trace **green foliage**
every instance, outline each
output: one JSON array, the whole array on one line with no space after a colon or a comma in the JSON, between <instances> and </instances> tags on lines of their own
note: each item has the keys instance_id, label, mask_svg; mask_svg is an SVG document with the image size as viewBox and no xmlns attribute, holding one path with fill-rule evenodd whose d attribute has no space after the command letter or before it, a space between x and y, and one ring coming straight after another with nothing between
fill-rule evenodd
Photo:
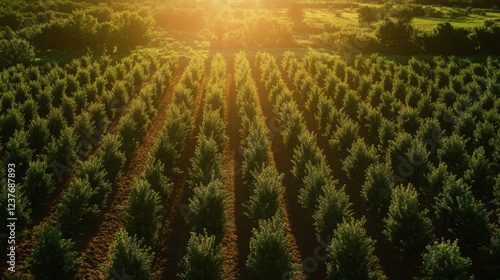
<instances>
[{"instance_id":1,"label":"green foliage","mask_svg":"<svg viewBox=\"0 0 500 280\"><path fill-rule=\"evenodd\" d=\"M222 264L223 262L223 258L220 246L216 244L216 238L205 233L204 235L195 233L191 233L191 236L187 246L187 252L178 265L182 268L183 272L177 275L180 279L187 280L197 279L216 280L220 280L224 279L224 273Z\"/></svg>"},{"instance_id":2,"label":"green foliage","mask_svg":"<svg viewBox=\"0 0 500 280\"><path fill-rule=\"evenodd\" d=\"M348 151L348 156L342 160L342 168L350 179L360 185L362 184L364 179L367 168L371 165L377 162L378 158L376 150L373 146L366 145L363 139L359 139L353 143L351 147Z\"/></svg>"},{"instance_id":3,"label":"green foliage","mask_svg":"<svg viewBox=\"0 0 500 280\"><path fill-rule=\"evenodd\" d=\"M490 165L492 165L486 157L484 149L481 145L476 149L475 149L468 163L469 166L464 175L464 179L467 184L471 186L472 192L479 195L482 195L482 197L489 197L492 192L493 187L495 183L493 179L493 171Z\"/></svg>"},{"instance_id":4,"label":"green foliage","mask_svg":"<svg viewBox=\"0 0 500 280\"><path fill-rule=\"evenodd\" d=\"M101 147L98 153L98 157L102 159L103 164L106 168L106 176L107 180L113 184L116 183L121 173L126 161L125 155L120 149L122 144L121 139L118 135L108 134L103 137L101 143Z\"/></svg>"},{"instance_id":5,"label":"green foliage","mask_svg":"<svg viewBox=\"0 0 500 280\"><path fill-rule=\"evenodd\" d=\"M163 174L165 168L162 162L157 160L153 156L149 156L147 160L145 169L144 174L144 179L150 184L152 189L157 192L161 199L162 203L166 203L173 189L173 184L167 176Z\"/></svg>"},{"instance_id":6,"label":"green foliage","mask_svg":"<svg viewBox=\"0 0 500 280\"><path fill-rule=\"evenodd\" d=\"M426 52L431 54L448 55L466 55L474 53L475 46L474 42L470 37L471 31L464 28L453 27L448 21L443 23L439 23L433 33L423 37L423 47Z\"/></svg>"},{"instance_id":7,"label":"green foliage","mask_svg":"<svg viewBox=\"0 0 500 280\"><path fill-rule=\"evenodd\" d=\"M423 255L423 260L422 271L424 275L422 279L426 280L443 279L459 279L457 280L473 279L473 277L468 277L467 272L471 265L471 261L469 258L460 256L460 251L456 241L452 242L448 240L440 242L436 241L432 244L430 244L426 247L427 251Z\"/></svg>"},{"instance_id":8,"label":"green foliage","mask_svg":"<svg viewBox=\"0 0 500 280\"><path fill-rule=\"evenodd\" d=\"M60 229L52 227L46 224L42 224L38 229L35 239L35 244L33 250L32 255L28 260L28 266L35 279L45 280L58 279L70 279L74 278L82 262L82 258L78 257L78 253L74 249L74 243L69 239L63 239Z\"/></svg>"},{"instance_id":9,"label":"green foliage","mask_svg":"<svg viewBox=\"0 0 500 280\"><path fill-rule=\"evenodd\" d=\"M229 198L225 188L221 180L213 180L205 185L201 185L201 184L194 188L194 196L189 199L189 222L192 226L194 231L200 233L206 231L208 234L217 236L218 240L222 236L222 232L227 220L225 208Z\"/></svg>"},{"instance_id":10,"label":"green foliage","mask_svg":"<svg viewBox=\"0 0 500 280\"><path fill-rule=\"evenodd\" d=\"M27 133L23 130L17 130L8 142L5 147L7 153L5 161L9 163L16 163L16 177L24 177L29 167L30 162L33 156L33 150L29 148L29 144L27 141Z\"/></svg>"},{"instance_id":11,"label":"green foliage","mask_svg":"<svg viewBox=\"0 0 500 280\"><path fill-rule=\"evenodd\" d=\"M350 149L352 145L359 137L359 127L358 123L353 121L349 118L346 118L341 121L341 125L334 132L329 141L329 144L336 150L340 152L341 158L345 158L348 154L348 150Z\"/></svg>"},{"instance_id":12,"label":"green foliage","mask_svg":"<svg viewBox=\"0 0 500 280\"><path fill-rule=\"evenodd\" d=\"M306 168L307 164L316 165L327 161L321 150L317 145L316 135L306 130L297 137L298 141L297 145L293 150L294 152L292 162L293 163L292 172L297 179L302 179L306 174Z\"/></svg>"},{"instance_id":13,"label":"green foliage","mask_svg":"<svg viewBox=\"0 0 500 280\"><path fill-rule=\"evenodd\" d=\"M302 179L303 187L299 191L299 201L302 205L302 206L310 211L316 210L318 206L318 200L323 191L323 187L329 184L335 186L338 181L333 179L330 168L325 161L321 161L317 164L312 164L310 163L306 164L306 168L305 175Z\"/></svg>"},{"instance_id":14,"label":"green foliage","mask_svg":"<svg viewBox=\"0 0 500 280\"><path fill-rule=\"evenodd\" d=\"M163 207L158 193L153 190L148 182L144 180L139 180L134 183L131 193L125 212L125 229L130 235L137 236L137 238L145 240L146 244L152 244L158 236L159 231L161 227Z\"/></svg>"},{"instance_id":15,"label":"green foliage","mask_svg":"<svg viewBox=\"0 0 500 280\"><path fill-rule=\"evenodd\" d=\"M190 178L190 186L194 187L200 185L206 185L210 182L222 178L222 156L219 150L218 145L213 138L208 138L202 135L199 135L193 158L191 159L192 167L189 172Z\"/></svg>"},{"instance_id":16,"label":"green foliage","mask_svg":"<svg viewBox=\"0 0 500 280\"><path fill-rule=\"evenodd\" d=\"M438 167L431 166L428 171L424 175L425 183L421 185L420 191L425 197L428 202L433 202L434 198L436 198L443 190L445 185L448 180L454 180L456 177L447 170L447 165L444 163L439 163Z\"/></svg>"},{"instance_id":17,"label":"green foliage","mask_svg":"<svg viewBox=\"0 0 500 280\"><path fill-rule=\"evenodd\" d=\"M473 196L469 186L461 179L449 178L446 182L443 190L436 199L434 206L437 218L458 240L462 244L476 244L484 242L489 237L490 231L489 217L490 213L486 209L484 204Z\"/></svg>"},{"instance_id":18,"label":"green foliage","mask_svg":"<svg viewBox=\"0 0 500 280\"><path fill-rule=\"evenodd\" d=\"M102 158L98 157L94 157L80 164L80 169L76 173L76 177L82 180L88 181L90 185L95 192L96 193L94 197L90 202L93 204L98 205L98 207L102 209L105 205L108 196L111 191L111 185L107 179L107 174L106 167Z\"/></svg>"},{"instance_id":19,"label":"green foliage","mask_svg":"<svg viewBox=\"0 0 500 280\"><path fill-rule=\"evenodd\" d=\"M14 135L15 131L20 129L24 127L24 119L22 115L18 110L14 109L10 109L5 113L0 116L0 123L2 131L2 144L4 144L8 142L10 138Z\"/></svg>"},{"instance_id":20,"label":"green foliage","mask_svg":"<svg viewBox=\"0 0 500 280\"><path fill-rule=\"evenodd\" d=\"M58 206L57 218L61 228L63 235L74 238L79 236L83 231L86 226L86 224L92 217L96 217L100 212L99 205L93 204L91 201L97 196L97 190L92 188L88 180L76 179L70 185L61 202Z\"/></svg>"},{"instance_id":21,"label":"green foliage","mask_svg":"<svg viewBox=\"0 0 500 280\"><path fill-rule=\"evenodd\" d=\"M50 132L50 134L56 138L59 138L61 135L61 133L66 126L67 123L62 112L60 108L53 108L55 109L51 110L47 118L47 126Z\"/></svg>"},{"instance_id":22,"label":"green foliage","mask_svg":"<svg viewBox=\"0 0 500 280\"><path fill-rule=\"evenodd\" d=\"M333 233L333 237L329 246L329 259L327 263L327 279L386 279L383 273L378 267L378 259L374 254L374 246L375 242L370 237L366 236L366 232L363 225L366 220L357 220L345 221L338 225L337 229Z\"/></svg>"},{"instance_id":23,"label":"green foliage","mask_svg":"<svg viewBox=\"0 0 500 280\"><path fill-rule=\"evenodd\" d=\"M344 187L339 190L335 190L335 184L331 181L322 186L322 193L319 197L317 203L317 207L313 215L317 237L327 243L329 243L332 238L334 230L336 230L339 224L345 221L350 222L353 214L352 207L352 203L349 202L349 196L344 192Z\"/></svg>"},{"instance_id":24,"label":"green foliage","mask_svg":"<svg viewBox=\"0 0 500 280\"><path fill-rule=\"evenodd\" d=\"M180 171L176 168L176 163L180 155L179 151L177 148L178 143L172 143L166 134L162 134L156 139L155 143L151 152L152 157L154 157L158 162L162 164L163 168L162 172L168 177L170 177L175 173Z\"/></svg>"},{"instance_id":25,"label":"green foliage","mask_svg":"<svg viewBox=\"0 0 500 280\"><path fill-rule=\"evenodd\" d=\"M455 133L449 137L443 139L441 143L441 147L438 151L438 155L441 162L445 162L447 164L450 171L459 176L463 176L464 173L467 167L465 163L469 161L469 157L465 149L466 141L459 135Z\"/></svg>"},{"instance_id":26,"label":"green foliage","mask_svg":"<svg viewBox=\"0 0 500 280\"><path fill-rule=\"evenodd\" d=\"M242 166L242 174L244 179L246 180L247 184L251 185L254 179L254 174L260 174L262 170L265 166L269 164L269 156L268 152L270 145L270 141L268 138L268 130L264 127L256 122L252 122L252 125L250 126L248 134L244 140L243 147L243 154L244 160Z\"/></svg>"},{"instance_id":27,"label":"green foliage","mask_svg":"<svg viewBox=\"0 0 500 280\"><path fill-rule=\"evenodd\" d=\"M154 279L152 267L154 258L154 254L149 247L143 246L140 240L135 237L131 237L124 229L120 230L111 246L109 254L111 263L105 268L106 276L107 279L114 279L118 275L133 277L133 279L142 280L149 280Z\"/></svg>"},{"instance_id":28,"label":"green foliage","mask_svg":"<svg viewBox=\"0 0 500 280\"><path fill-rule=\"evenodd\" d=\"M420 255L424 248L432 240L432 224L430 219L426 217L428 210L419 211L419 205L416 191L410 183L405 187L402 185L397 186L392 193L391 203L389 207L388 216L384 219L385 227L384 233L392 244L401 252L403 256L410 255Z\"/></svg>"},{"instance_id":29,"label":"green foliage","mask_svg":"<svg viewBox=\"0 0 500 280\"><path fill-rule=\"evenodd\" d=\"M490 241L488 246L484 247L482 251L482 256L485 263L485 268L490 274L492 278L498 278L500 275L500 265L497 260L500 259L500 229L496 228L493 233Z\"/></svg>"},{"instance_id":30,"label":"green foliage","mask_svg":"<svg viewBox=\"0 0 500 280\"><path fill-rule=\"evenodd\" d=\"M212 138L218 145L218 151L222 151L224 140L225 123L218 110L204 110L202 120L200 127L200 134L204 135L207 138Z\"/></svg>"},{"instance_id":31,"label":"green foliage","mask_svg":"<svg viewBox=\"0 0 500 280\"><path fill-rule=\"evenodd\" d=\"M255 173L253 183L250 185L251 189L251 193L248 204L246 206L247 210L246 214L253 222L263 219L269 219L275 215L280 209L280 201L284 193L284 190L281 184L283 176L279 174L273 166L265 166L261 172Z\"/></svg>"},{"instance_id":32,"label":"green foliage","mask_svg":"<svg viewBox=\"0 0 500 280\"><path fill-rule=\"evenodd\" d=\"M246 266L253 278L266 280L285 279L290 279L287 276L293 275L293 272L297 269L291 260L291 249L289 243L289 239L284 227L283 214L278 214L267 220L259 220L259 227L252 230L253 235L250 240L250 252L246 262Z\"/></svg>"},{"instance_id":33,"label":"green foliage","mask_svg":"<svg viewBox=\"0 0 500 280\"><path fill-rule=\"evenodd\" d=\"M288 5L286 13L289 18L295 23L301 23L304 17L304 12L303 8L299 3L295 1L292 1L288 3Z\"/></svg>"},{"instance_id":34,"label":"green foliage","mask_svg":"<svg viewBox=\"0 0 500 280\"><path fill-rule=\"evenodd\" d=\"M24 182L21 188L23 192L31 203L32 207L36 209L43 204L46 203L49 196L54 189L55 184L51 173L48 173L48 164L44 161L34 161L36 162L31 162L24 178Z\"/></svg>"},{"instance_id":35,"label":"green foliage","mask_svg":"<svg viewBox=\"0 0 500 280\"><path fill-rule=\"evenodd\" d=\"M362 196L368 205L368 208L380 216L385 216L388 210L390 202L392 190L394 183L394 178L392 169L388 165L381 163L376 163L369 166L366 172L365 181L362 186L361 193Z\"/></svg>"},{"instance_id":36,"label":"green foliage","mask_svg":"<svg viewBox=\"0 0 500 280\"><path fill-rule=\"evenodd\" d=\"M35 52L33 46L26 40L19 38L7 27L7 35L0 36L0 68L3 68L15 65L19 63L26 64L34 60L35 56Z\"/></svg>"},{"instance_id":37,"label":"green foliage","mask_svg":"<svg viewBox=\"0 0 500 280\"><path fill-rule=\"evenodd\" d=\"M377 12L375 8L368 6L361 6L361 7L357 9L358 16L358 20L360 25L369 25L374 22L377 21Z\"/></svg>"},{"instance_id":38,"label":"green foliage","mask_svg":"<svg viewBox=\"0 0 500 280\"><path fill-rule=\"evenodd\" d=\"M409 53L413 52L416 48L413 41L415 32L414 28L411 24L411 22L406 19L400 19L396 22L394 22L386 17L378 29L376 34L379 41L386 49L386 51L393 53L397 53L402 54Z\"/></svg>"}]
</instances>

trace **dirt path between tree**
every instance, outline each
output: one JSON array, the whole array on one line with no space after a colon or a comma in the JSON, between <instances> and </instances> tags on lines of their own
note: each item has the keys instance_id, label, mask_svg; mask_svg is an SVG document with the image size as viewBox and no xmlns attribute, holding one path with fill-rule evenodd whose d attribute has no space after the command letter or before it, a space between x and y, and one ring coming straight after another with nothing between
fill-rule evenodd
<instances>
[{"instance_id":1,"label":"dirt path between tree","mask_svg":"<svg viewBox=\"0 0 500 280\"><path fill-rule=\"evenodd\" d=\"M124 211L124 207L127 203L134 180L140 176L144 170L148 154L154 144L157 137L162 131L166 121L167 113L167 109L172 100L173 89L180 79L182 73L186 67L187 63L187 58L181 58L179 65L170 84L166 90L163 98L158 108L157 114L152 121L146 133L143 137L138 146L132 159L129 160L128 165L123 175L119 179L108 199L107 207L103 211L101 222L90 227L87 231L94 234L88 237L88 242L83 242L82 249L83 264L77 275L76 279L105 279L99 269L100 266L107 264L109 249L114 240L117 233L123 226Z\"/></svg>"},{"instance_id":2,"label":"dirt path between tree","mask_svg":"<svg viewBox=\"0 0 500 280\"><path fill-rule=\"evenodd\" d=\"M205 69L200 88L197 93L196 99L192 114L193 118L193 129L186 139L185 148L180 159L178 168L179 167L183 173L175 175L173 179L174 183L173 197L168 214L167 221L160 234L160 239L157 243L162 244L160 254L157 258L155 269L157 277L154 279L178 279L177 274L181 272L178 265L179 262L186 253L187 246L190 236L191 227L187 224L186 215L190 198L194 194L193 190L188 187L189 171L191 167L191 159L194 154L196 143L196 136L198 135L202 114L202 104L205 88L209 80L210 64L212 56L209 56L204 63Z\"/></svg>"}]
</instances>

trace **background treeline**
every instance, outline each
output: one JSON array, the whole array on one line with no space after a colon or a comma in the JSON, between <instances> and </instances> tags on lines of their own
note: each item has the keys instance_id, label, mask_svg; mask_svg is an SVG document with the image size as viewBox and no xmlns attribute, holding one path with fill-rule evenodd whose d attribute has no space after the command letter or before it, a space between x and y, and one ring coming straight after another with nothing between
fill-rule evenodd
<instances>
[{"instance_id":1,"label":"background treeline","mask_svg":"<svg viewBox=\"0 0 500 280\"><path fill-rule=\"evenodd\" d=\"M500 54L500 26L496 21L488 20L481 26L467 28L454 26L449 22L441 22L431 31L417 29L412 22L414 17L433 16L440 11L431 7L411 4L405 4L393 7L389 10L380 7L366 6L358 8L359 24L363 26L375 28L375 36L368 33L359 34L352 31L340 32L340 37L354 45L359 51L367 53L378 52L401 54L460 55L483 54ZM457 13L464 13L455 17L463 17L475 13L485 12L483 9L453 9Z\"/></svg>"}]
</instances>

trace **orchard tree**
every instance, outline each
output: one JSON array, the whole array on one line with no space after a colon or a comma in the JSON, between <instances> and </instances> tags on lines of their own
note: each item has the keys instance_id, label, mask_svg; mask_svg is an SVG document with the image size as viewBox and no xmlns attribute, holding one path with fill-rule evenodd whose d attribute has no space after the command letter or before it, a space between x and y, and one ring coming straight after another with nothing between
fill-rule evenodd
<instances>
[{"instance_id":1,"label":"orchard tree","mask_svg":"<svg viewBox=\"0 0 500 280\"><path fill-rule=\"evenodd\" d=\"M384 233L392 244L401 252L403 256L410 255L420 255L423 250L433 237L432 232L432 224L430 219L426 217L428 210L419 211L417 192L410 183L406 187L402 185L397 186L392 193L391 204L389 208L388 216L384 219L385 227Z\"/></svg>"},{"instance_id":2,"label":"orchard tree","mask_svg":"<svg viewBox=\"0 0 500 280\"><path fill-rule=\"evenodd\" d=\"M346 280L351 279L374 279L385 279L385 275L378 267L378 259L374 253L375 249L374 244L376 242L366 235L366 231L364 228L365 219L357 220L345 221L338 226L333 233L333 237L329 246L329 259L327 263L327 279L332 280L342 279Z\"/></svg>"},{"instance_id":3,"label":"orchard tree","mask_svg":"<svg viewBox=\"0 0 500 280\"><path fill-rule=\"evenodd\" d=\"M449 178L446 182L444 188L435 201L434 207L436 211L436 215L439 220L458 240L462 244L479 244L484 242L489 236L491 230L489 222L490 212L487 211L485 204L475 198L472 193L469 186L461 179Z\"/></svg>"},{"instance_id":4,"label":"orchard tree","mask_svg":"<svg viewBox=\"0 0 500 280\"><path fill-rule=\"evenodd\" d=\"M184 280L200 279L213 280L220 280L224 279L223 258L220 245L217 245L215 236L211 236L206 234L198 234L192 232L187 247L187 252L178 265L182 268L183 272L177 275L179 277Z\"/></svg>"},{"instance_id":5,"label":"orchard tree","mask_svg":"<svg viewBox=\"0 0 500 280\"><path fill-rule=\"evenodd\" d=\"M52 227L46 224L41 224L37 231L35 238L35 244L33 250L32 255L28 260L28 266L35 279L47 280L58 279L73 279L82 263L82 258L78 256L78 252L74 250L74 242L70 239L63 239L60 229Z\"/></svg>"},{"instance_id":6,"label":"orchard tree","mask_svg":"<svg viewBox=\"0 0 500 280\"><path fill-rule=\"evenodd\" d=\"M143 180L135 181L126 209L125 220L125 228L129 234L133 235L145 240L146 244L151 244L158 237L158 233L161 227L162 213L163 208L158 193L153 190L147 181Z\"/></svg>"},{"instance_id":7,"label":"orchard tree","mask_svg":"<svg viewBox=\"0 0 500 280\"><path fill-rule=\"evenodd\" d=\"M349 197L345 192L343 187L337 191L334 184L331 181L322 187L322 194L319 198L317 203L318 205L313 215L317 237L328 244L332 237L333 232L337 229L338 225L345 221L350 222L353 214L352 207L352 203L349 202Z\"/></svg>"},{"instance_id":8,"label":"orchard tree","mask_svg":"<svg viewBox=\"0 0 500 280\"><path fill-rule=\"evenodd\" d=\"M426 248L427 251L423 254L423 259L422 272L424 276L422 280L449 279L455 279L459 280L474 279L466 274L471 266L471 261L469 258L460 256L460 249L457 244L456 240L452 242L450 240L444 241L436 241L432 244L429 244Z\"/></svg>"},{"instance_id":9,"label":"orchard tree","mask_svg":"<svg viewBox=\"0 0 500 280\"><path fill-rule=\"evenodd\" d=\"M123 277L127 276L137 280L147 280L154 279L152 267L154 258L154 254L149 247L142 245L141 241L136 238L129 235L126 230L121 229L118 233L110 249L109 255L110 263L105 269L107 279L114 279L116 275L120 275Z\"/></svg>"},{"instance_id":10,"label":"orchard tree","mask_svg":"<svg viewBox=\"0 0 500 280\"><path fill-rule=\"evenodd\" d=\"M252 276L256 279L268 280L287 279L285 275L292 275L298 268L292 263L291 256L291 250L287 233L284 227L284 218L283 214L279 213L270 219L264 220L259 220L259 224L258 229L252 229L253 235L250 240L250 252L247 258L246 266Z\"/></svg>"}]
</instances>

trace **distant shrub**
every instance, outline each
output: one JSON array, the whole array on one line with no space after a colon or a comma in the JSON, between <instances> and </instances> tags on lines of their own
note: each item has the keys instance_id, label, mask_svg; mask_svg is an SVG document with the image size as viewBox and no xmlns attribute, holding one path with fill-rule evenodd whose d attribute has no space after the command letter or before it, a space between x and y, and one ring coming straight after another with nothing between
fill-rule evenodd
<instances>
[{"instance_id":1,"label":"distant shrub","mask_svg":"<svg viewBox=\"0 0 500 280\"><path fill-rule=\"evenodd\" d=\"M252 276L256 279L270 280L281 279L287 279L297 269L291 260L291 249L289 245L288 235L285 230L283 220L284 216L279 214L268 220L260 220L258 229L252 229L253 235L250 240L250 252L247 258L246 266Z\"/></svg>"},{"instance_id":2,"label":"distant shrub","mask_svg":"<svg viewBox=\"0 0 500 280\"><path fill-rule=\"evenodd\" d=\"M195 232L200 233L206 231L208 234L217 236L218 241L221 238L223 229L226 223L227 219L225 211L225 208L228 201L228 195L224 186L221 180L213 180L205 185L201 185L201 184L194 188L194 196L189 199L189 222Z\"/></svg>"},{"instance_id":3,"label":"distant shrub","mask_svg":"<svg viewBox=\"0 0 500 280\"><path fill-rule=\"evenodd\" d=\"M448 22L443 23L439 23L433 33L425 35L423 38L423 47L426 52L431 54L450 55L454 54L457 55L466 55L474 53L475 46L474 42L470 37L471 31L464 28L454 27Z\"/></svg>"},{"instance_id":4,"label":"distant shrub","mask_svg":"<svg viewBox=\"0 0 500 280\"><path fill-rule=\"evenodd\" d=\"M396 22L386 18L379 27L376 34L379 41L386 49L386 51L396 53L411 53L418 48L414 42L414 36L415 31L409 20L404 18L400 19Z\"/></svg>"},{"instance_id":5,"label":"distant shrub","mask_svg":"<svg viewBox=\"0 0 500 280\"><path fill-rule=\"evenodd\" d=\"M280 200L284 193L284 190L281 184L283 175L280 175L273 166L267 166L260 172L254 174L254 180L251 186L251 193L248 204L245 205L247 209L246 214L251 220L255 222L261 219L268 219L274 216L280 210Z\"/></svg>"},{"instance_id":6,"label":"distant shrub","mask_svg":"<svg viewBox=\"0 0 500 280\"><path fill-rule=\"evenodd\" d=\"M0 40L0 68L4 68L15 65L19 63L27 64L34 60L35 56L35 52L33 46L26 40L16 37L12 38L14 34L8 26L6 30L10 30L12 36L3 36Z\"/></svg>"},{"instance_id":7,"label":"distant shrub","mask_svg":"<svg viewBox=\"0 0 500 280\"><path fill-rule=\"evenodd\" d=\"M333 237L329 246L329 259L327 262L327 279L331 280L336 279L385 279L383 272L378 268L378 259L374 253L375 249L374 247L375 241L368 237L363 226L365 220L359 220L343 221L333 232Z\"/></svg>"},{"instance_id":8,"label":"distant shrub","mask_svg":"<svg viewBox=\"0 0 500 280\"><path fill-rule=\"evenodd\" d=\"M304 15L304 11L302 5L295 1L292 1L288 3L288 6L286 12L287 16L295 23L301 23L303 19Z\"/></svg>"},{"instance_id":9,"label":"distant shrub","mask_svg":"<svg viewBox=\"0 0 500 280\"><path fill-rule=\"evenodd\" d=\"M154 258L154 254L149 247L142 245L141 241L136 238L129 235L123 228L117 234L109 252L110 264L105 267L105 274L107 279L111 279L118 275L122 275L122 277L131 277L138 280L149 280L154 279L152 267Z\"/></svg>"},{"instance_id":10,"label":"distant shrub","mask_svg":"<svg viewBox=\"0 0 500 280\"><path fill-rule=\"evenodd\" d=\"M426 280L439 279L474 279L466 274L471 266L471 261L469 258L460 256L460 249L455 240L453 243L449 240L445 241L444 240L440 242L436 241L426 247L427 251L423 255L422 271L424 275L422 279Z\"/></svg>"},{"instance_id":11,"label":"distant shrub","mask_svg":"<svg viewBox=\"0 0 500 280\"><path fill-rule=\"evenodd\" d=\"M159 231L161 227L163 207L159 195L153 190L148 182L144 180L139 180L134 183L125 211L125 228L128 234L144 240L146 244L152 244L158 236Z\"/></svg>"},{"instance_id":12,"label":"distant shrub","mask_svg":"<svg viewBox=\"0 0 500 280\"><path fill-rule=\"evenodd\" d=\"M432 232L432 224L430 219L426 217L429 210L419 211L419 205L416 191L410 183L405 187L401 185L396 187L392 193L391 203L389 207L388 216L384 219L385 227L384 233L392 244L400 251L403 256L412 255L420 255L423 250L433 237Z\"/></svg>"},{"instance_id":13,"label":"distant shrub","mask_svg":"<svg viewBox=\"0 0 500 280\"><path fill-rule=\"evenodd\" d=\"M74 243L69 239L63 239L60 229L52 227L46 224L42 224L38 229L35 238L35 243L31 257L28 260L28 266L33 276L37 279L49 280L54 279L70 279L74 278L82 263L82 258L78 257L78 252L74 250Z\"/></svg>"},{"instance_id":14,"label":"distant shrub","mask_svg":"<svg viewBox=\"0 0 500 280\"><path fill-rule=\"evenodd\" d=\"M368 6L362 6L357 9L358 17L358 21L360 25L369 25L374 22L377 21L377 16L378 12L377 12L376 8L375 8Z\"/></svg>"},{"instance_id":15,"label":"distant shrub","mask_svg":"<svg viewBox=\"0 0 500 280\"><path fill-rule=\"evenodd\" d=\"M177 275L181 279L186 280L197 279L216 280L220 280L224 278L223 259L220 246L216 244L215 236L192 233L187 246L187 253L182 259L179 264L182 268L183 272Z\"/></svg>"}]
</instances>

